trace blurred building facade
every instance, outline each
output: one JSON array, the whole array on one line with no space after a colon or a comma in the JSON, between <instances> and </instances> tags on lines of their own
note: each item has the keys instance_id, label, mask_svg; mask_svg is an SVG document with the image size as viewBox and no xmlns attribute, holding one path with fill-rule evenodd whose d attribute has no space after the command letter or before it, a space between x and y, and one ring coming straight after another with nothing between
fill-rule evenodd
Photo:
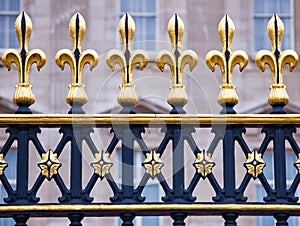
<instances>
[{"instance_id":1,"label":"blurred building facade","mask_svg":"<svg viewBox=\"0 0 300 226\"><path fill-rule=\"evenodd\" d=\"M0 0L0 47L2 51L8 48L18 48L13 26L17 15L22 11L28 12L33 24L33 32L30 42L29 49L40 48L47 54L47 65L38 73L34 65L29 79L37 102L30 108L35 112L42 113L68 113L69 107L65 100L71 78L71 73L67 65L63 72L56 66L54 58L57 51L64 48L72 49L72 45L69 35L68 28L69 20L76 12L80 12L85 19L87 27L85 38L83 44L83 49L94 49L99 55L99 62L96 68L91 72L86 68L83 80L89 100L83 109L88 113L116 113L121 109L117 103L118 87L121 82L121 74L119 69L112 73L105 63L105 57L108 51L120 47L120 40L117 28L119 20L123 13L128 12L132 15L136 23L136 35L134 41L134 48L140 48L145 50L149 53L150 59L149 65L141 72L137 69L134 73L134 81L138 95L141 101L136 108L138 113L168 113L171 108L166 101L171 83L170 69L166 69L163 73L158 69L155 63L156 54L162 49L170 49L170 45L167 30L168 21L174 13L178 13L185 25L185 31L183 39L183 48L195 50L199 57L199 63L192 73L186 68L183 79L189 101L185 108L187 113L217 113L222 109L216 102L219 91L219 86L222 80L219 68L213 74L205 65L205 56L210 50L215 49L221 50L221 44L218 33L218 24L224 14L228 14L234 22L236 30L232 46L233 50L243 49L249 56L249 64L242 73L235 69L233 80L240 100L235 109L240 113L269 113L270 109L267 100L272 79L269 69L263 74L255 64L255 56L257 51L261 49L271 49L271 45L268 39L266 25L273 13L278 13L285 25L285 37L281 48L286 49L291 48L300 54L300 1L290 0L205 0L198 1L190 0L183 1L171 0L84 0L66 0L62 1L54 0ZM16 108L11 101L18 78L17 68L13 68L8 72L4 67L0 69L0 93L1 113L13 113ZM300 65L292 72L284 71L284 82L291 100L286 110L292 113L299 113L300 107L300 90L298 86ZM222 225L221 217L187 217L187 225ZM136 225L171 225L170 219L164 218L160 219L154 218L148 222L137 218ZM103 220L85 219L83 224L90 225L105 225L110 222L114 225L118 225L120 220L106 218ZM243 225L267 225L265 221L254 217L246 218L240 217L238 224ZM259 129L255 129L246 136L253 149L261 137ZM33 219L31 225L40 224L41 220L48 225L63 225L67 223L56 219ZM260 194L254 181L247 194L250 200L255 200ZM153 135L145 133L146 139L154 149L160 139L159 135ZM109 132L105 131L98 134L99 144L103 146L108 142ZM162 196L157 186L153 185L149 190L149 194L155 194L152 201L157 201ZM55 136L50 135L44 138L44 146L51 148ZM102 188L96 194L102 196L99 200L108 201L109 194ZM196 192L205 201L209 201L203 192L208 184L202 188L198 188ZM209 135L197 139L204 148L208 143ZM217 153L213 160L221 164L222 155ZM244 162L245 156L237 154L237 161ZM194 160L191 156L187 156L187 164L192 164ZM49 200L56 195L49 194L45 201ZM299 224L297 220L292 219L295 226ZM44 195L41 191L39 195Z\"/></svg>"}]
</instances>

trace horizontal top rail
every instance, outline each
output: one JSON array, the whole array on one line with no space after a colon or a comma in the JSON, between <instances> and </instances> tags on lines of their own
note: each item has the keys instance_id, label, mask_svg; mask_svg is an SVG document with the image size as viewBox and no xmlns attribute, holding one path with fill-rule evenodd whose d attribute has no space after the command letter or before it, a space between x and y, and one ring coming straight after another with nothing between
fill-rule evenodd
<instances>
[{"instance_id":1,"label":"horizontal top rail","mask_svg":"<svg viewBox=\"0 0 300 226\"><path fill-rule=\"evenodd\" d=\"M298 126L300 126L300 114L229 114L225 115L211 114L0 114L0 127L5 127L9 125L24 124L37 125L43 127L54 127L62 125L69 125L76 124L89 125L99 127L107 127L118 124L138 124L155 126L159 126L163 124L173 124L190 125L202 127L209 127L212 125L225 125L223 124L231 125L238 124L242 125L255 126L279 124L288 124Z\"/></svg>"},{"instance_id":2,"label":"horizontal top rail","mask_svg":"<svg viewBox=\"0 0 300 226\"><path fill-rule=\"evenodd\" d=\"M13 213L21 212L30 214L33 217L40 217L46 213L50 214L55 214L56 217L59 216L63 217L71 213L83 213L87 216L118 216L120 213L133 212L140 216L154 216L158 215L162 216L166 216L173 212L182 211L191 215L199 216L212 215L218 215L227 212L237 212L241 215L259 215L270 216L281 211L289 212L290 215L295 216L300 216L300 206L296 204L263 204L259 203L237 204L230 204L224 203L220 204L210 203L169 204L163 203L164 204L155 203L133 204L106 204L102 203L100 204L54 204L24 205L0 205L0 217L7 217Z\"/></svg>"}]
</instances>

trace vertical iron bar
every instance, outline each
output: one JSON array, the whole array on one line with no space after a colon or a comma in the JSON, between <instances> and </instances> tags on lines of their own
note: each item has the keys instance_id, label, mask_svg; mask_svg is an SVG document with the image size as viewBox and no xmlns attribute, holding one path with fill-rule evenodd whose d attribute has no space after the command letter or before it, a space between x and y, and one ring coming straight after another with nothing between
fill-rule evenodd
<instances>
[{"instance_id":1,"label":"vertical iron bar","mask_svg":"<svg viewBox=\"0 0 300 226\"><path fill-rule=\"evenodd\" d=\"M71 164L70 181L71 199L80 199L81 195L82 187L82 163L81 144L82 140L81 139L80 128L74 128L74 126L72 131L73 133L71 144Z\"/></svg>"},{"instance_id":2,"label":"vertical iron bar","mask_svg":"<svg viewBox=\"0 0 300 226\"><path fill-rule=\"evenodd\" d=\"M28 154L28 126L24 125L20 125L19 127L18 125L18 141L17 162L17 171L16 186L17 200L15 201L23 203L27 201L28 181L28 177L29 171L28 167L29 163L28 164L29 159Z\"/></svg>"},{"instance_id":3,"label":"vertical iron bar","mask_svg":"<svg viewBox=\"0 0 300 226\"><path fill-rule=\"evenodd\" d=\"M235 187L235 149L234 142L235 142L233 133L234 131L234 127L229 125L230 126L226 126L225 132L223 140L223 170L224 192L224 201L230 203L234 203L236 202ZM238 218L238 214L237 214L233 212L223 213L222 215L225 221L224 224L226 226L235 226L237 225L236 220Z\"/></svg>"},{"instance_id":4,"label":"vertical iron bar","mask_svg":"<svg viewBox=\"0 0 300 226\"><path fill-rule=\"evenodd\" d=\"M127 213L125 214L121 214L120 217L121 218L123 222L122 221L122 226L134 226L134 224L132 222L135 217L135 214L131 213Z\"/></svg>"},{"instance_id":5,"label":"vertical iron bar","mask_svg":"<svg viewBox=\"0 0 300 226\"><path fill-rule=\"evenodd\" d=\"M183 200L184 198L184 193L185 185L184 187L185 182L184 177L184 141L182 135L182 130L180 125L172 125L173 129L172 151L173 163L173 183L174 197L176 201L176 199Z\"/></svg>"},{"instance_id":6,"label":"vertical iron bar","mask_svg":"<svg viewBox=\"0 0 300 226\"><path fill-rule=\"evenodd\" d=\"M284 213L279 213L281 214L275 214L274 218L276 219L276 226L288 226L288 222L287 221L289 217L289 215Z\"/></svg>"},{"instance_id":7,"label":"vertical iron bar","mask_svg":"<svg viewBox=\"0 0 300 226\"><path fill-rule=\"evenodd\" d=\"M187 216L187 214L185 213L172 213L171 216L174 221L173 224L173 226L185 226L185 222L184 221Z\"/></svg>"},{"instance_id":8,"label":"vertical iron bar","mask_svg":"<svg viewBox=\"0 0 300 226\"><path fill-rule=\"evenodd\" d=\"M13 218L14 219L16 223L15 226L27 226L27 225L26 223L29 218L29 216L25 214L17 214L19 215L14 215Z\"/></svg>"},{"instance_id":9,"label":"vertical iron bar","mask_svg":"<svg viewBox=\"0 0 300 226\"><path fill-rule=\"evenodd\" d=\"M277 201L286 201L287 196L286 193L286 163L285 148L284 131L284 127L281 125L276 125L275 129L274 150L274 170L275 188L277 192Z\"/></svg>"},{"instance_id":10,"label":"vertical iron bar","mask_svg":"<svg viewBox=\"0 0 300 226\"><path fill-rule=\"evenodd\" d=\"M68 217L70 221L70 224L68 225L73 226L82 226L81 222L84 217L84 215L79 213L74 213L76 214L69 214Z\"/></svg>"},{"instance_id":11,"label":"vertical iron bar","mask_svg":"<svg viewBox=\"0 0 300 226\"><path fill-rule=\"evenodd\" d=\"M133 137L132 132L129 128L125 128L123 133L122 146L122 188L124 196L122 197L126 200L132 200L133 198L133 188L134 190L133 183L134 183L133 178L134 180L133 171L133 149L134 141Z\"/></svg>"},{"instance_id":12,"label":"vertical iron bar","mask_svg":"<svg viewBox=\"0 0 300 226\"><path fill-rule=\"evenodd\" d=\"M274 177L275 183L276 197L276 201L279 202L288 202L287 198L286 171L286 166L285 145L285 136L284 131L285 133L284 126L282 125L276 125L275 127L274 150ZM280 213L273 215L276 220L276 226L288 226L288 222L287 221L289 217L289 215L285 213Z\"/></svg>"},{"instance_id":13,"label":"vertical iron bar","mask_svg":"<svg viewBox=\"0 0 300 226\"><path fill-rule=\"evenodd\" d=\"M171 125L172 127L173 132L172 143L172 148L173 180L173 184L174 198L173 202L180 202L185 201L184 196L185 187L184 166L184 140L182 135L183 133L181 125ZM187 216L186 213L180 212L176 213L171 213L171 217L173 220L173 225L176 226L184 226L185 224L184 220Z\"/></svg>"},{"instance_id":14,"label":"vertical iron bar","mask_svg":"<svg viewBox=\"0 0 300 226\"><path fill-rule=\"evenodd\" d=\"M233 127L231 126L226 126L226 129L223 140L223 176L225 195L225 202L235 202L235 161L234 144L233 131Z\"/></svg>"},{"instance_id":15,"label":"vertical iron bar","mask_svg":"<svg viewBox=\"0 0 300 226\"><path fill-rule=\"evenodd\" d=\"M225 223L224 221L224 226L237 226L236 219L238 218L238 214L234 213L226 213L222 214L223 219L224 217Z\"/></svg>"}]
</instances>

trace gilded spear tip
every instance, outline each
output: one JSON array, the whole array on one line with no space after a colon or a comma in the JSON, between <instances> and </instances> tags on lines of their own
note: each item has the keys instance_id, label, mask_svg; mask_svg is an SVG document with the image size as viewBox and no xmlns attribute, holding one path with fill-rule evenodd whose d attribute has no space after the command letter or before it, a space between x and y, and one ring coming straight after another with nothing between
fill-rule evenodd
<instances>
[{"instance_id":1,"label":"gilded spear tip","mask_svg":"<svg viewBox=\"0 0 300 226\"><path fill-rule=\"evenodd\" d=\"M179 50L181 47L182 40L184 33L184 24L182 20L179 15L175 13L171 18L169 21L168 26L168 32L171 44L173 49L176 49L176 46Z\"/></svg>"},{"instance_id":2,"label":"gilded spear tip","mask_svg":"<svg viewBox=\"0 0 300 226\"><path fill-rule=\"evenodd\" d=\"M81 50L82 44L86 31L86 24L85 20L82 15L78 12L72 16L72 17L69 23L69 32L72 42L73 48L74 50L78 48L80 50Z\"/></svg>"},{"instance_id":3,"label":"gilded spear tip","mask_svg":"<svg viewBox=\"0 0 300 226\"><path fill-rule=\"evenodd\" d=\"M123 48L123 49L127 47L129 49L131 49L131 47L135 32L135 23L133 19L130 15L129 13L125 13L122 17L119 22L118 28L122 44Z\"/></svg>"},{"instance_id":4,"label":"gilded spear tip","mask_svg":"<svg viewBox=\"0 0 300 226\"><path fill-rule=\"evenodd\" d=\"M28 51L28 47L30 39L32 32L32 22L30 18L27 14L27 13L23 11L24 12L20 13L15 22L15 29L20 47L20 50L24 49L24 50Z\"/></svg>"},{"instance_id":5,"label":"gilded spear tip","mask_svg":"<svg viewBox=\"0 0 300 226\"><path fill-rule=\"evenodd\" d=\"M218 30L220 39L222 44L222 49L224 53L227 50L231 50L232 42L235 31L235 26L231 18L226 14L225 14L219 23Z\"/></svg>"},{"instance_id":6,"label":"gilded spear tip","mask_svg":"<svg viewBox=\"0 0 300 226\"><path fill-rule=\"evenodd\" d=\"M269 21L267 27L269 38L272 46L272 50L273 52L277 50L280 51L281 49L282 40L284 33L284 25L282 21L278 16L277 14L274 14L270 20Z\"/></svg>"}]
</instances>

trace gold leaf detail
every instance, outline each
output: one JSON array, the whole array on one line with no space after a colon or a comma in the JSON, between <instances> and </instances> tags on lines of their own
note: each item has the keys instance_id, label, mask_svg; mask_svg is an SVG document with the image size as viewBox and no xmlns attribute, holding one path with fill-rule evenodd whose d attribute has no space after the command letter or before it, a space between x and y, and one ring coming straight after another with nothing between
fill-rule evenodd
<instances>
[{"instance_id":1,"label":"gold leaf detail","mask_svg":"<svg viewBox=\"0 0 300 226\"><path fill-rule=\"evenodd\" d=\"M111 166L112 168L113 163L111 162L109 153L106 153L102 150L99 151L99 152L95 154L94 162L91 163L91 165L94 169L94 173L98 175L102 181L103 179L105 176L105 175L109 174L110 170Z\"/></svg>"},{"instance_id":2,"label":"gold leaf detail","mask_svg":"<svg viewBox=\"0 0 300 226\"><path fill-rule=\"evenodd\" d=\"M15 49L7 49L2 55L2 61L4 66L10 70L12 64L15 64L18 70L19 78L19 82L16 86L16 90L13 98L13 102L17 104L31 105L35 102L35 98L32 92L32 87L29 83L29 77L31 66L35 63L37 66L38 71L45 65L46 61L46 56L44 52L39 49L35 49L28 51L28 47L32 30L32 23L30 18L25 12L21 12L17 18L15 24L15 28L19 43L20 49L19 51Z\"/></svg>"},{"instance_id":3,"label":"gold leaf detail","mask_svg":"<svg viewBox=\"0 0 300 226\"><path fill-rule=\"evenodd\" d=\"M85 87L82 83L82 76L83 70L86 64L88 64L91 71L98 63L98 55L95 50L90 49L83 51L81 50L83 41L86 31L86 24L84 19L80 13L74 14L69 23L69 31L73 46L73 50L65 49L61 49L56 53L55 58L56 63L61 70L64 70L65 64L68 64L70 67L72 75L72 82L69 86L69 90L68 94L66 98L66 102L72 106L75 105L84 105L88 100L87 94L85 92L84 87Z\"/></svg>"},{"instance_id":4,"label":"gold leaf detail","mask_svg":"<svg viewBox=\"0 0 300 226\"><path fill-rule=\"evenodd\" d=\"M4 170L8 165L6 161L4 159L4 155L2 154L0 154L0 175L2 175L4 171Z\"/></svg>"},{"instance_id":5,"label":"gold leaf detail","mask_svg":"<svg viewBox=\"0 0 300 226\"><path fill-rule=\"evenodd\" d=\"M297 160L294 164L294 165L298 171L298 174L300 174L300 152L298 155L298 159Z\"/></svg>"},{"instance_id":6,"label":"gold leaf detail","mask_svg":"<svg viewBox=\"0 0 300 226\"><path fill-rule=\"evenodd\" d=\"M183 71L185 66L189 65L190 72L195 68L198 63L198 56L194 51L190 50L186 50L182 51L182 39L184 32L184 24L181 18L175 13L172 18L169 20L168 27L169 38L172 46L172 52L165 50L160 51L156 57L156 63L158 68L163 72L165 65L168 65L171 71L172 81L172 86L170 86L170 93L167 100L170 105L175 106L184 106L188 101L188 97L185 91L185 87L183 86L182 79Z\"/></svg>"},{"instance_id":7,"label":"gold leaf detail","mask_svg":"<svg viewBox=\"0 0 300 226\"><path fill-rule=\"evenodd\" d=\"M151 150L150 153L146 153L146 158L142 164L146 171L146 173L150 175L152 179L156 178L154 177L161 173L161 169L164 165L160 158L160 154L155 151L156 150Z\"/></svg>"},{"instance_id":8,"label":"gold leaf detail","mask_svg":"<svg viewBox=\"0 0 300 226\"><path fill-rule=\"evenodd\" d=\"M247 170L248 174L252 175L255 178L263 172L263 169L265 166L266 165L263 159L262 158L262 154L257 152L257 150L255 150L250 153L248 153L248 158L244 164L244 165Z\"/></svg>"},{"instance_id":9,"label":"gold leaf detail","mask_svg":"<svg viewBox=\"0 0 300 226\"><path fill-rule=\"evenodd\" d=\"M54 175L58 174L58 170L61 166L62 164L58 161L57 157L57 153L54 153L50 148L46 153L42 154L42 158L38 165L40 168L42 172L42 175L46 177L49 181L50 180L52 179Z\"/></svg>"},{"instance_id":10,"label":"gold leaf detail","mask_svg":"<svg viewBox=\"0 0 300 226\"><path fill-rule=\"evenodd\" d=\"M109 51L106 56L106 63L111 69L113 72L115 69L115 64L119 64L121 68L122 78L122 83L119 88L120 88L120 92L118 98L118 103L124 106L132 106L137 103L138 99L133 82L133 71L137 63L141 71L147 66L149 59L148 54L143 50L138 50L132 51L132 43L135 32L135 23L131 16L127 13L125 13L119 22L119 32L122 44L122 51L118 49L114 49Z\"/></svg>"},{"instance_id":11,"label":"gold leaf detail","mask_svg":"<svg viewBox=\"0 0 300 226\"><path fill-rule=\"evenodd\" d=\"M283 72L284 68L288 63L291 72L295 68L298 63L298 57L297 53L293 50L289 50L281 51L282 40L284 33L284 25L282 21L278 15L274 14L270 20L267 27L270 40L272 47L272 51L266 50L260 50L257 54L255 59L257 67L264 72L266 63L269 66L272 74L272 83L273 83L270 87L270 93L268 98L268 102L271 106L278 105L286 105L289 101L289 97L286 91L286 87L283 83Z\"/></svg>"},{"instance_id":12,"label":"gold leaf detail","mask_svg":"<svg viewBox=\"0 0 300 226\"><path fill-rule=\"evenodd\" d=\"M222 84L220 87L220 92L218 98L218 104L222 105L226 104L235 106L238 102L238 97L235 90L235 87L232 82L233 71L235 66L238 65L241 72L248 64L248 58L247 54L243 51L239 50L232 52L231 48L232 44L233 37L235 32L235 27L233 22L228 15L224 15L224 16L219 23L218 31L222 45L222 52L217 50L213 50L209 52L206 56L206 64L214 73L216 64L220 67L222 75Z\"/></svg>"},{"instance_id":13,"label":"gold leaf detail","mask_svg":"<svg viewBox=\"0 0 300 226\"><path fill-rule=\"evenodd\" d=\"M197 173L201 175L201 177L206 178L207 176L208 175L212 173L212 169L215 165L215 164L211 159L211 154L205 152L205 150L204 149L201 153L197 153L197 157L194 163L193 164L196 169Z\"/></svg>"}]
</instances>

